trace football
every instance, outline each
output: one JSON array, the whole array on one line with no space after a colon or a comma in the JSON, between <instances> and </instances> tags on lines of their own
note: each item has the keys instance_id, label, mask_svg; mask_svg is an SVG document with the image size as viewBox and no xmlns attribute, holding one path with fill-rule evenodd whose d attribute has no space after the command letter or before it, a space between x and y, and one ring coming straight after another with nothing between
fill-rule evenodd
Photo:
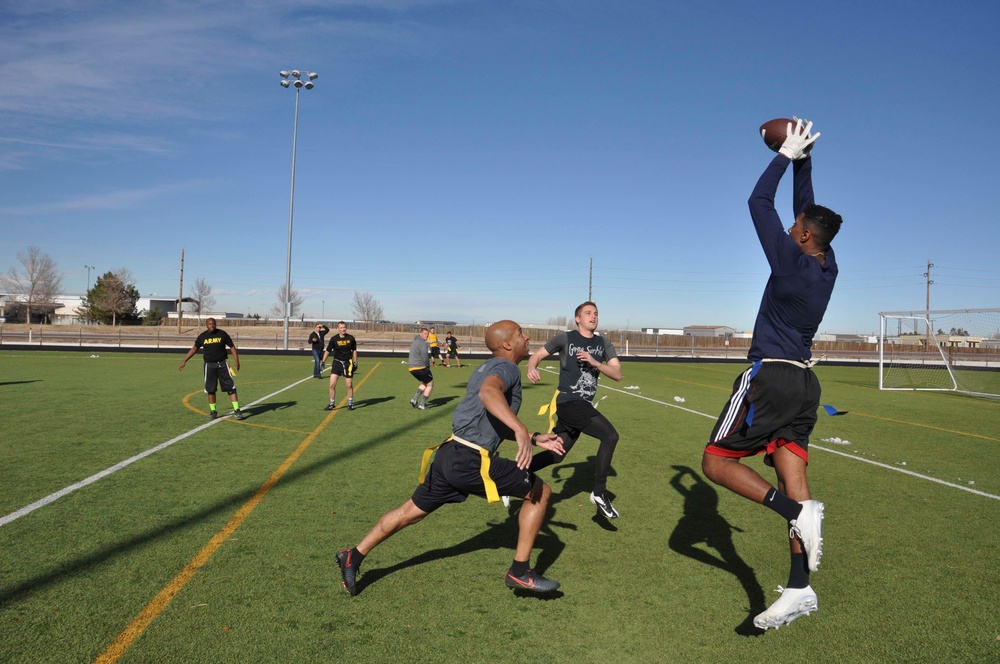
<instances>
[{"instance_id":1,"label":"football","mask_svg":"<svg viewBox=\"0 0 1000 664\"><path fill-rule=\"evenodd\" d=\"M786 137L788 124L794 122L790 119L784 118L778 118L766 122L760 126L760 135L769 149L776 152L779 150Z\"/></svg>"}]
</instances>

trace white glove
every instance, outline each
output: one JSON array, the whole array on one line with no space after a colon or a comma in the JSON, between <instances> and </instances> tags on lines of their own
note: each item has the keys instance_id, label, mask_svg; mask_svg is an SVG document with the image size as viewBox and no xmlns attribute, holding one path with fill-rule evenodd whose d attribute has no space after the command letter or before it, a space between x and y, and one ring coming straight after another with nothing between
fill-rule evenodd
<instances>
[{"instance_id":1,"label":"white glove","mask_svg":"<svg viewBox=\"0 0 1000 664\"><path fill-rule=\"evenodd\" d=\"M786 138L778 152L793 161L805 158L809 155L814 143L819 137L821 133L810 134L813 123L799 119L795 117L795 123L789 122L787 126Z\"/></svg>"}]
</instances>

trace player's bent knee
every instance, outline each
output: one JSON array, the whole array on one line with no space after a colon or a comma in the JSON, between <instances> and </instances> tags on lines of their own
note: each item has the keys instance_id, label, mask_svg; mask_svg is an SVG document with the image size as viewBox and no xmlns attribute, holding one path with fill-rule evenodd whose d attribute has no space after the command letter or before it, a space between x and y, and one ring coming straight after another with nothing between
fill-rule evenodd
<instances>
[{"instance_id":1,"label":"player's bent knee","mask_svg":"<svg viewBox=\"0 0 1000 664\"><path fill-rule=\"evenodd\" d=\"M549 498L551 495L551 489L548 484L539 478L536 477L534 483L528 493L526 494L525 499L533 504L540 504L544 505L548 503Z\"/></svg>"},{"instance_id":2,"label":"player's bent knee","mask_svg":"<svg viewBox=\"0 0 1000 664\"><path fill-rule=\"evenodd\" d=\"M725 464L734 462L725 458L710 454L704 453L702 463L702 471L706 478L717 484L720 484L721 475Z\"/></svg>"}]
</instances>

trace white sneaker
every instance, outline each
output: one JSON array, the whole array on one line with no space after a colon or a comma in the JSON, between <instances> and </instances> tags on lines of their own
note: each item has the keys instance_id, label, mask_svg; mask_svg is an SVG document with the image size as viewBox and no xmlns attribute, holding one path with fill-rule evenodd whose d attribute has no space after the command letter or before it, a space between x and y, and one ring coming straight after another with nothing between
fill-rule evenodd
<instances>
[{"instance_id":1,"label":"white sneaker","mask_svg":"<svg viewBox=\"0 0 1000 664\"><path fill-rule=\"evenodd\" d=\"M798 517L790 522L790 537L797 537L801 540L808 559L808 567L811 572L817 571L822 555L823 540L821 536L821 528L824 515L824 503L814 500L800 502L802 509Z\"/></svg>"},{"instance_id":2,"label":"white sneaker","mask_svg":"<svg viewBox=\"0 0 1000 664\"><path fill-rule=\"evenodd\" d=\"M780 585L776 590L781 593L781 597L763 612L756 616L753 621L756 628L766 631L772 628L777 629L792 622L798 618L807 615L818 610L818 598L810 586L799 589L783 589Z\"/></svg>"}]
</instances>

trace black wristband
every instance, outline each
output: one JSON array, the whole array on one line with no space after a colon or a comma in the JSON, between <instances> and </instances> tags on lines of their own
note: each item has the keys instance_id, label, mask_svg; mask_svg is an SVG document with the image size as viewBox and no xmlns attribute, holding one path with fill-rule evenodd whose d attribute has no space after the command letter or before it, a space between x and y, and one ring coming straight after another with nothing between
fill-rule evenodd
<instances>
[{"instance_id":1,"label":"black wristband","mask_svg":"<svg viewBox=\"0 0 1000 664\"><path fill-rule=\"evenodd\" d=\"M532 445L537 445L537 437L541 434L538 432L536 432L532 434L530 441Z\"/></svg>"}]
</instances>

